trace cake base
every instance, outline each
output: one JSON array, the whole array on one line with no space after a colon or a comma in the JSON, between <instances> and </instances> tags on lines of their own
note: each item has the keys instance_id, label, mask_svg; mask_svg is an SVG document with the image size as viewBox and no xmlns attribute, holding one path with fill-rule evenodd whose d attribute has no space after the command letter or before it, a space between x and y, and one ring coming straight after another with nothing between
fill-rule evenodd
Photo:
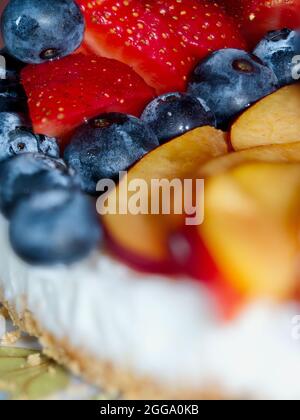
<instances>
[{"instance_id":1,"label":"cake base","mask_svg":"<svg viewBox=\"0 0 300 420\"><path fill-rule=\"evenodd\" d=\"M132 373L117 367L106 361L100 360L86 353L84 350L72 348L68 341L67 337L62 341L58 340L44 329L30 311L26 309L21 315L13 304L5 300L2 293L0 291L0 302L7 310L15 326L23 332L37 338L42 346L44 354L64 366L74 374L83 377L86 381L99 387L110 394L115 395L119 395L121 399L136 400L215 400L233 399L229 397L225 397L225 393L217 391L217 389L197 390L186 389L179 385L171 389L160 385L149 378L142 378Z\"/></svg>"}]
</instances>

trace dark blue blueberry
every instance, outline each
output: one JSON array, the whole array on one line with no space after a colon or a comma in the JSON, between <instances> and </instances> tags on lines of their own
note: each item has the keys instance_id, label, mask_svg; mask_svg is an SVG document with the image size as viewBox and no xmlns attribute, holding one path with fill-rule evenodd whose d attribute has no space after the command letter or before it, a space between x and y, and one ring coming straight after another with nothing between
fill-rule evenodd
<instances>
[{"instance_id":1,"label":"dark blue blueberry","mask_svg":"<svg viewBox=\"0 0 300 420\"><path fill-rule=\"evenodd\" d=\"M60 154L59 146L55 138L51 138L44 135L33 134L31 130L31 125L27 118L21 114L5 112L0 113L0 162L20 153L39 152L53 158L59 158Z\"/></svg>"},{"instance_id":2,"label":"dark blue blueberry","mask_svg":"<svg viewBox=\"0 0 300 420\"><path fill-rule=\"evenodd\" d=\"M0 144L0 162L10 158L19 154L28 153L42 153L53 158L59 158L59 147L57 143L56 139L52 138L42 135L37 135L33 133L28 129L24 127L20 127L13 130L11 130L7 133L6 140L2 137Z\"/></svg>"},{"instance_id":3,"label":"dark blue blueberry","mask_svg":"<svg viewBox=\"0 0 300 420\"><path fill-rule=\"evenodd\" d=\"M0 80L0 112L9 112L24 113L24 114L28 113L27 97L23 88L22 85L15 81L8 80Z\"/></svg>"},{"instance_id":4,"label":"dark blue blueberry","mask_svg":"<svg viewBox=\"0 0 300 420\"><path fill-rule=\"evenodd\" d=\"M30 125L27 119L22 115L15 113L0 112L0 161L6 158L7 154L7 145L9 142L10 137L10 133L16 130L24 128L29 129Z\"/></svg>"},{"instance_id":5,"label":"dark blue blueberry","mask_svg":"<svg viewBox=\"0 0 300 420\"><path fill-rule=\"evenodd\" d=\"M273 31L269 32L257 46L254 51L254 54L259 57L262 61L272 69L277 76L280 86L284 86L295 82L295 78L293 76L293 69L296 63L293 62L294 57L300 55L300 31L293 31L289 29L283 29L281 30Z\"/></svg>"},{"instance_id":6,"label":"dark blue blueberry","mask_svg":"<svg viewBox=\"0 0 300 420\"><path fill-rule=\"evenodd\" d=\"M33 153L20 154L12 158L5 161L0 164L0 209L6 217L9 217L12 211L18 202L28 196L36 192L57 188L75 189L76 184L73 178L70 174L66 166L62 161L51 158L41 154Z\"/></svg>"},{"instance_id":7,"label":"dark blue blueberry","mask_svg":"<svg viewBox=\"0 0 300 420\"><path fill-rule=\"evenodd\" d=\"M95 203L90 198L78 191L60 190L51 190L34 194L18 204L13 213L10 226L10 238L12 246L17 255L30 264L39 265L70 264L78 261L88 256L100 243L103 236L99 218L96 212Z\"/></svg>"},{"instance_id":8,"label":"dark blue blueberry","mask_svg":"<svg viewBox=\"0 0 300 420\"><path fill-rule=\"evenodd\" d=\"M6 156L0 156L0 161L2 161L22 153L39 153L37 140L34 134L28 130L21 129L17 129L10 133L6 151Z\"/></svg>"},{"instance_id":9,"label":"dark blue blueberry","mask_svg":"<svg viewBox=\"0 0 300 420\"><path fill-rule=\"evenodd\" d=\"M1 50L0 53L0 112L15 112L28 113L27 97L22 85L21 84L19 78L19 73L24 64L15 59L11 57L7 54L6 50Z\"/></svg>"},{"instance_id":10,"label":"dark blue blueberry","mask_svg":"<svg viewBox=\"0 0 300 420\"><path fill-rule=\"evenodd\" d=\"M43 135L38 134L34 136L37 138L38 146L38 151L50 157L55 158L59 158L60 156L60 149L57 141L56 138L50 137Z\"/></svg>"},{"instance_id":11,"label":"dark blue blueberry","mask_svg":"<svg viewBox=\"0 0 300 420\"><path fill-rule=\"evenodd\" d=\"M253 55L241 50L231 49L224 49L213 53L198 64L193 73L190 80L188 90L190 93L205 101L216 116L218 126L223 128L229 123L231 119L255 102L273 92L278 88L278 81L273 71L263 64L261 60Z\"/></svg>"},{"instance_id":12,"label":"dark blue blueberry","mask_svg":"<svg viewBox=\"0 0 300 420\"><path fill-rule=\"evenodd\" d=\"M4 79L16 82L20 80L20 71L24 68L25 64L20 61L9 55L6 49L2 49L1 51L0 49L0 79Z\"/></svg>"},{"instance_id":13,"label":"dark blue blueberry","mask_svg":"<svg viewBox=\"0 0 300 420\"><path fill-rule=\"evenodd\" d=\"M179 136L195 128L208 125L216 126L216 119L214 115L208 108L205 103L190 95L182 93L168 93L155 99L147 106L142 115L142 120L149 125L153 132L157 135L158 139L161 144Z\"/></svg>"},{"instance_id":14,"label":"dark blue blueberry","mask_svg":"<svg viewBox=\"0 0 300 420\"><path fill-rule=\"evenodd\" d=\"M65 151L65 159L68 165L74 169L79 178L83 190L92 194L96 194L96 185L102 179L116 179L121 171L125 171L137 161L159 145L157 138L150 128L140 120L134 117L125 114L113 113L99 115L82 126L75 132L70 144Z\"/></svg>"},{"instance_id":15,"label":"dark blue blueberry","mask_svg":"<svg viewBox=\"0 0 300 420\"><path fill-rule=\"evenodd\" d=\"M10 0L10 1L3 14L1 23L4 42L6 48L10 54L23 62L30 63L40 63L68 55L79 47L83 38L85 25L83 16L75 1L71 0Z\"/></svg>"}]
</instances>

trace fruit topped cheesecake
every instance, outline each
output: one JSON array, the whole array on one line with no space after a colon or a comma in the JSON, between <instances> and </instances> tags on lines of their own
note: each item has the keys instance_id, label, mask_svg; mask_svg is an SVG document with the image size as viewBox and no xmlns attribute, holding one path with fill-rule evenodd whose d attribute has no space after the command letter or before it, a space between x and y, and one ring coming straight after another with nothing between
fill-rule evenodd
<instances>
[{"instance_id":1,"label":"fruit topped cheesecake","mask_svg":"<svg viewBox=\"0 0 300 420\"><path fill-rule=\"evenodd\" d=\"M94 384L120 392L123 398L229 399L300 399L299 255L300 241L300 4L298 0L272 2L260 0L124 0L11 0L4 5L1 21L3 44L0 60L0 301L7 309L17 327L40 340L45 353Z\"/></svg>"}]
</instances>

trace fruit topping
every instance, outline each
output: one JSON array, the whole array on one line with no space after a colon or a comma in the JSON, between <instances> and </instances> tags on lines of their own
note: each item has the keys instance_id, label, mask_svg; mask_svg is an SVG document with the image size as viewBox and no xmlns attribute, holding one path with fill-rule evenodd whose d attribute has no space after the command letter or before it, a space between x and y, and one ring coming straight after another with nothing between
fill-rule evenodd
<instances>
[{"instance_id":1,"label":"fruit topping","mask_svg":"<svg viewBox=\"0 0 300 420\"><path fill-rule=\"evenodd\" d=\"M34 134L26 130L20 129L16 130L9 135L10 138L5 151L6 152L4 156L0 156L1 160L5 160L13 156L23 153L31 153L38 152L38 147L37 140Z\"/></svg>"},{"instance_id":2,"label":"fruit topping","mask_svg":"<svg viewBox=\"0 0 300 420\"><path fill-rule=\"evenodd\" d=\"M300 84L295 84L283 88L261 100L240 116L232 126L230 135L233 148L237 150L245 149L261 145L298 142L300 141Z\"/></svg>"},{"instance_id":3,"label":"fruit topping","mask_svg":"<svg viewBox=\"0 0 300 420\"><path fill-rule=\"evenodd\" d=\"M95 56L87 56L82 53L66 57L60 60L43 64L27 66L22 73L22 80L29 99L29 109L35 131L52 137L58 137L69 134L86 120L94 117L104 112L122 112L138 116L142 111L147 103L153 99L154 92L135 72L126 65L116 61Z\"/></svg>"},{"instance_id":4,"label":"fruit topping","mask_svg":"<svg viewBox=\"0 0 300 420\"><path fill-rule=\"evenodd\" d=\"M1 22L3 39L8 52L13 56L26 63L40 63L65 56L76 50L80 45L82 41L84 33L84 19L78 6L73 0L10 0L3 13Z\"/></svg>"},{"instance_id":5,"label":"fruit topping","mask_svg":"<svg viewBox=\"0 0 300 420\"><path fill-rule=\"evenodd\" d=\"M149 186L141 191L143 197L141 201L150 203L157 193L156 189L151 188L152 180L157 179L174 180L195 179L201 165L213 158L227 153L226 134L211 127L201 127L162 145L151 152L129 170L127 179L123 179L116 190L111 191L110 196L107 200L113 208L117 209L116 214L107 214L103 216L103 223L110 241L113 245L113 249L118 253L119 257L130 263L135 267L154 271L168 268L174 271L178 265L178 261L173 257L174 253L171 249L170 242L172 235L185 226L186 214L176 214L175 209L177 199L170 207L170 214L164 214L160 211L156 214L145 214L141 211L134 215L125 203L125 214L117 210L124 205L120 191L126 191L128 196L128 204L135 193L127 189L126 181L130 185L131 181L143 179ZM182 195L179 200L182 201Z\"/></svg>"},{"instance_id":6,"label":"fruit topping","mask_svg":"<svg viewBox=\"0 0 300 420\"><path fill-rule=\"evenodd\" d=\"M34 194L17 205L13 213L10 228L10 238L12 246L16 253L23 259L30 264L49 265L61 263L68 264L72 263L85 257L99 244L102 237L102 232L94 205L87 196L77 191L55 189Z\"/></svg>"},{"instance_id":7,"label":"fruit topping","mask_svg":"<svg viewBox=\"0 0 300 420\"><path fill-rule=\"evenodd\" d=\"M161 144L172 139L180 136L196 128L209 125L214 126L216 125L216 120L214 115L205 103L190 95L182 93L167 93L155 99L147 106L142 115L142 120L147 123L157 136L159 141Z\"/></svg>"},{"instance_id":8,"label":"fruit topping","mask_svg":"<svg viewBox=\"0 0 300 420\"><path fill-rule=\"evenodd\" d=\"M74 189L75 181L62 161L51 158L41 154L30 153L21 154L5 161L0 164L0 207L5 216L9 217L18 202L34 192L38 192L56 188Z\"/></svg>"},{"instance_id":9,"label":"fruit topping","mask_svg":"<svg viewBox=\"0 0 300 420\"><path fill-rule=\"evenodd\" d=\"M14 130L10 130L7 136L7 140L6 144L1 138L0 155L0 162L5 160L16 155L24 153L42 153L53 158L59 158L60 152L58 144L55 138L50 138L46 136L33 134L29 129L25 128L18 128Z\"/></svg>"},{"instance_id":10,"label":"fruit topping","mask_svg":"<svg viewBox=\"0 0 300 420\"><path fill-rule=\"evenodd\" d=\"M254 54L258 57L273 70L281 87L295 82L295 76L298 76L297 72L297 68L299 64L299 60L295 62L294 58L300 55L300 31L292 31L289 29L281 29L283 30L272 31L268 33L260 42L254 50Z\"/></svg>"},{"instance_id":11,"label":"fruit topping","mask_svg":"<svg viewBox=\"0 0 300 420\"><path fill-rule=\"evenodd\" d=\"M0 112L0 156L2 156L6 149L7 145L9 141L9 137L10 133L16 130L23 128L30 128L30 124L26 118L22 115L16 113Z\"/></svg>"},{"instance_id":12,"label":"fruit topping","mask_svg":"<svg viewBox=\"0 0 300 420\"><path fill-rule=\"evenodd\" d=\"M182 273L187 274L194 280L196 280L207 286L212 293L218 305L219 314L225 321L229 321L235 317L239 312L245 300L245 298L239 294L233 286L227 281L214 260L197 228L195 226L191 227L186 227L180 232L175 235L180 236L180 241L186 242L178 248L177 256L176 260L183 261L182 269ZM189 257L183 260L179 253Z\"/></svg>"},{"instance_id":13,"label":"fruit topping","mask_svg":"<svg viewBox=\"0 0 300 420\"><path fill-rule=\"evenodd\" d=\"M155 272L182 273L211 285L223 307L237 307L244 298L270 297L276 299L291 298L297 286L299 243L300 143L300 87L294 83L294 57L300 55L300 33L293 29L300 24L299 12L300 0L269 2L262 0L156 0L102 0L98 1L82 0L10 0L1 22L5 48L1 53L7 63L0 71L0 107L0 210L10 221L10 241L17 255L28 263L36 265L70 264L84 258L101 243L105 231L108 247L134 268ZM177 180L182 188L186 181L195 181L205 177L205 219L201 226L186 226L188 215L192 219L201 200L193 187L178 198L173 182ZM166 191L162 179L169 189L169 211L165 211L165 203L158 202ZM215 128L227 129L231 125L230 139L235 152L229 154L227 134ZM83 192L100 195L97 208L103 217L96 214L96 204ZM252 47L260 40L252 54L242 49L247 47L240 30ZM62 144L66 163L61 159L57 137ZM97 183L110 181L113 188ZM119 174L127 170L128 174L119 180ZM29 108L32 124L26 120Z\"/></svg>"},{"instance_id":14,"label":"fruit topping","mask_svg":"<svg viewBox=\"0 0 300 420\"><path fill-rule=\"evenodd\" d=\"M189 81L189 92L206 102L211 110L215 113L219 127L226 127L231 120L239 113L261 98L275 91L278 85L278 80L274 73L255 56L244 51L233 49L223 49L212 54L197 65Z\"/></svg>"},{"instance_id":15,"label":"fruit topping","mask_svg":"<svg viewBox=\"0 0 300 420\"><path fill-rule=\"evenodd\" d=\"M115 113L109 113L107 114L102 114L80 127L74 134L68 147L66 148L64 157L69 166L74 169L80 180L81 186L84 191L94 194L96 194L96 185L102 178L117 179L120 171L125 171L137 161L160 144L150 128L140 120L134 117L125 114Z\"/></svg>"},{"instance_id":16,"label":"fruit topping","mask_svg":"<svg viewBox=\"0 0 300 420\"><path fill-rule=\"evenodd\" d=\"M223 173L244 163L258 162L283 163L300 163L300 142L296 143L291 143L270 145L255 147L222 156L211 160L201 167L198 176L201 177L206 178Z\"/></svg>"},{"instance_id":17,"label":"fruit topping","mask_svg":"<svg viewBox=\"0 0 300 420\"><path fill-rule=\"evenodd\" d=\"M223 9L214 2L203 0L159 0L155 1L141 0L129 0L125 1L109 0L96 1L84 0L77 0L85 17L86 23L85 42L90 49L101 56L117 59L131 66L146 82L160 93L184 90L188 75L198 60L204 57L213 50L226 47L239 48L246 47L235 24L226 14Z\"/></svg>"},{"instance_id":18,"label":"fruit topping","mask_svg":"<svg viewBox=\"0 0 300 420\"><path fill-rule=\"evenodd\" d=\"M298 235L300 179L300 165L291 163L256 163L243 164L232 169L227 172L214 176L206 181L206 195L205 222L199 229L212 256L230 284L240 293L247 297L253 298L284 299L292 297L296 290L298 278L299 242Z\"/></svg>"},{"instance_id":19,"label":"fruit topping","mask_svg":"<svg viewBox=\"0 0 300 420\"><path fill-rule=\"evenodd\" d=\"M4 80L0 80L0 112L8 112L27 113L28 109L27 104L27 98L23 88L19 82L2 79Z\"/></svg>"},{"instance_id":20,"label":"fruit topping","mask_svg":"<svg viewBox=\"0 0 300 420\"><path fill-rule=\"evenodd\" d=\"M251 47L254 47L259 40L269 31L285 28L295 29L300 27L300 16L299 12L300 4L300 0L245 0L218 0L218 3L225 5L228 14L232 15L235 20L239 24L239 28Z\"/></svg>"},{"instance_id":21,"label":"fruit topping","mask_svg":"<svg viewBox=\"0 0 300 420\"><path fill-rule=\"evenodd\" d=\"M58 159L60 156L60 149L56 138L52 137L49 137L42 134L36 134L35 136L37 143L38 148L38 152L42 153L49 157Z\"/></svg>"},{"instance_id":22,"label":"fruit topping","mask_svg":"<svg viewBox=\"0 0 300 420\"><path fill-rule=\"evenodd\" d=\"M20 78L20 72L25 66L25 64L20 61L9 55L6 49L2 49L1 51L0 49L0 56L3 61L3 59L6 61L1 63L0 68L0 79L4 79L17 82Z\"/></svg>"}]
</instances>

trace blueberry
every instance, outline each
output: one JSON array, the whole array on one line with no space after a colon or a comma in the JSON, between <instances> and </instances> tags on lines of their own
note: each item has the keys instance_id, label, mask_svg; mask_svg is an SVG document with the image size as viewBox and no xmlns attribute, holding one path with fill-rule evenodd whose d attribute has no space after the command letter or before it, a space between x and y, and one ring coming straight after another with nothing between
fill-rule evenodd
<instances>
[{"instance_id":1,"label":"blueberry","mask_svg":"<svg viewBox=\"0 0 300 420\"><path fill-rule=\"evenodd\" d=\"M28 120L22 115L16 113L0 112L0 160L3 160L7 153L7 144L9 143L10 133L17 129L26 128L30 128L30 124Z\"/></svg>"},{"instance_id":2,"label":"blueberry","mask_svg":"<svg viewBox=\"0 0 300 420\"><path fill-rule=\"evenodd\" d=\"M277 77L281 87L295 82L293 75L293 69L295 65L293 62L293 58L300 55L300 31L293 31L289 29L284 29L280 30L269 32L257 46L253 52L257 56L267 65L273 70Z\"/></svg>"},{"instance_id":3,"label":"blueberry","mask_svg":"<svg viewBox=\"0 0 300 420\"><path fill-rule=\"evenodd\" d=\"M92 250L99 245L103 235L99 219L97 215L95 205L90 198L78 191L60 190L51 190L34 194L17 205L13 213L10 226L10 238L13 249L22 259L31 264L38 265L71 264L88 256Z\"/></svg>"},{"instance_id":4,"label":"blueberry","mask_svg":"<svg viewBox=\"0 0 300 420\"><path fill-rule=\"evenodd\" d=\"M207 125L216 125L216 120L214 115L208 108L205 103L190 95L182 93L168 93L155 99L147 106L142 115L142 120L150 126L150 127L157 136L160 143L163 143L179 136L195 128Z\"/></svg>"},{"instance_id":5,"label":"blueberry","mask_svg":"<svg viewBox=\"0 0 300 420\"><path fill-rule=\"evenodd\" d=\"M30 63L40 63L68 55L79 47L83 38L85 25L83 15L74 0L11 0L10 1L3 14L1 23L4 42L9 53L16 58L23 62Z\"/></svg>"},{"instance_id":6,"label":"blueberry","mask_svg":"<svg viewBox=\"0 0 300 420\"><path fill-rule=\"evenodd\" d=\"M12 158L5 161L0 164L0 209L6 217L10 216L12 211L18 202L25 197L39 191L47 190L57 188L75 189L76 184L73 178L70 174L66 166L62 161L54 159L38 153L28 153L24 154L20 154Z\"/></svg>"},{"instance_id":7,"label":"blueberry","mask_svg":"<svg viewBox=\"0 0 300 420\"><path fill-rule=\"evenodd\" d=\"M96 184L102 179L116 179L121 171L125 171L133 164L159 145L158 139L149 127L137 118L125 114L113 113L109 113L100 115L82 126L75 132L70 144L65 151L65 159L69 166L74 169L78 176L83 190L92 194L96 194Z\"/></svg>"},{"instance_id":8,"label":"blueberry","mask_svg":"<svg viewBox=\"0 0 300 420\"><path fill-rule=\"evenodd\" d=\"M273 71L263 64L261 60L253 55L241 50L231 49L224 49L215 52L199 63L195 69L189 82L188 92L205 101L216 116L218 126L222 128L226 126L230 121L235 116L255 102L273 92L278 88L278 81Z\"/></svg>"},{"instance_id":9,"label":"blueberry","mask_svg":"<svg viewBox=\"0 0 300 420\"><path fill-rule=\"evenodd\" d=\"M23 88L22 85L17 82L8 80L0 80L0 112L12 112L28 114L28 110L27 97Z\"/></svg>"},{"instance_id":10,"label":"blueberry","mask_svg":"<svg viewBox=\"0 0 300 420\"><path fill-rule=\"evenodd\" d=\"M53 158L59 158L60 156L60 149L57 141L56 138L50 137L43 135L37 134L36 136L38 144L38 148L39 152Z\"/></svg>"},{"instance_id":11,"label":"blueberry","mask_svg":"<svg viewBox=\"0 0 300 420\"><path fill-rule=\"evenodd\" d=\"M16 155L24 153L36 153L39 151L38 148L37 140L34 134L27 130L17 129L10 133L9 139L8 146L6 151L7 155L1 159L2 156L0 156L0 160L4 160Z\"/></svg>"},{"instance_id":12,"label":"blueberry","mask_svg":"<svg viewBox=\"0 0 300 420\"><path fill-rule=\"evenodd\" d=\"M16 82L20 80L20 71L24 68L25 64L20 61L9 55L6 49L2 49L1 51L0 49L0 79L4 79Z\"/></svg>"},{"instance_id":13,"label":"blueberry","mask_svg":"<svg viewBox=\"0 0 300 420\"><path fill-rule=\"evenodd\" d=\"M52 138L42 135L37 135L33 133L28 129L24 127L20 127L13 130L9 130L6 137L6 141L2 137L0 144L0 162L10 158L19 154L28 153L37 153L39 152L51 157L55 158L59 158L59 147L57 143L56 139Z\"/></svg>"},{"instance_id":14,"label":"blueberry","mask_svg":"<svg viewBox=\"0 0 300 420\"><path fill-rule=\"evenodd\" d=\"M39 152L53 158L59 158L60 154L59 146L55 138L48 137L44 135L34 134L31 131L31 125L27 118L21 114L5 112L0 113L0 162L5 160L17 154L32 152Z\"/></svg>"}]
</instances>

